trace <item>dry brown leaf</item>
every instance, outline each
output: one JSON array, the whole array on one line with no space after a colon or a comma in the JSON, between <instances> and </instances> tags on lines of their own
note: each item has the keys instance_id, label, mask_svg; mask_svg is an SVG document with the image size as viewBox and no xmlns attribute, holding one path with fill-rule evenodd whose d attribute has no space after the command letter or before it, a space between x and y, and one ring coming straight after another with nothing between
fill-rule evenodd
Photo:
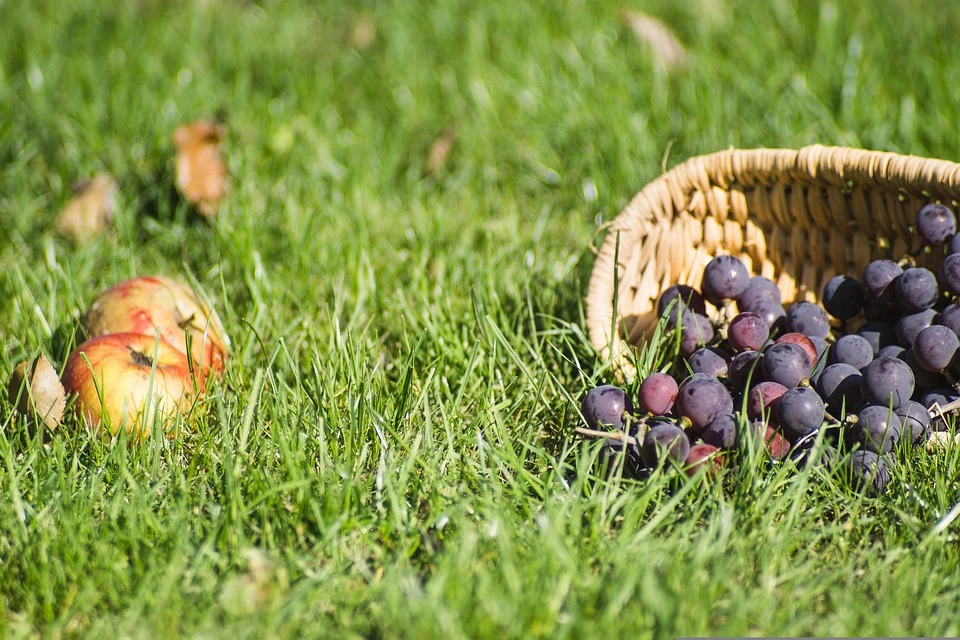
<instances>
[{"instance_id":1,"label":"dry brown leaf","mask_svg":"<svg viewBox=\"0 0 960 640\"><path fill-rule=\"evenodd\" d=\"M359 51L364 50L373 44L376 38L377 32L376 26L372 19L367 16L360 16L352 24L349 35L349 42L352 47Z\"/></svg>"},{"instance_id":2,"label":"dry brown leaf","mask_svg":"<svg viewBox=\"0 0 960 640\"><path fill-rule=\"evenodd\" d=\"M31 418L35 412L50 430L56 430L63 418L66 402L66 394L55 369L44 355L40 354L32 361L22 361L15 368L8 387L8 398L12 404L16 404L19 412Z\"/></svg>"},{"instance_id":3,"label":"dry brown leaf","mask_svg":"<svg viewBox=\"0 0 960 640\"><path fill-rule=\"evenodd\" d=\"M203 119L182 125L174 131L173 142L177 150L176 167L176 185L182 196L204 216L211 218L217 214L221 200L228 190L228 177L226 167L221 155L221 143L227 133L226 126L207 119Z\"/></svg>"},{"instance_id":4,"label":"dry brown leaf","mask_svg":"<svg viewBox=\"0 0 960 640\"><path fill-rule=\"evenodd\" d=\"M108 174L99 174L92 179L74 187L74 197L68 202L59 215L55 223L57 232L77 244L86 243L101 232L111 222L115 208L115 196L118 190L117 182Z\"/></svg>"},{"instance_id":5,"label":"dry brown leaf","mask_svg":"<svg viewBox=\"0 0 960 640\"><path fill-rule=\"evenodd\" d=\"M679 69L685 66L687 62L687 53L685 48L668 26L658 19L638 11L621 8L618 12L618 17L623 24L628 27L638 40L650 47L655 57L669 70Z\"/></svg>"},{"instance_id":6,"label":"dry brown leaf","mask_svg":"<svg viewBox=\"0 0 960 640\"><path fill-rule=\"evenodd\" d=\"M926 444L926 449L929 453L939 449L943 449L953 445L960 445L960 433L952 435L948 432L940 431L936 431L931 433L930 437Z\"/></svg>"},{"instance_id":7,"label":"dry brown leaf","mask_svg":"<svg viewBox=\"0 0 960 640\"><path fill-rule=\"evenodd\" d=\"M450 128L439 137L431 146L428 152L425 162L425 172L427 176L432 176L438 173L445 165L449 157L454 145L456 134L454 130Z\"/></svg>"}]
</instances>

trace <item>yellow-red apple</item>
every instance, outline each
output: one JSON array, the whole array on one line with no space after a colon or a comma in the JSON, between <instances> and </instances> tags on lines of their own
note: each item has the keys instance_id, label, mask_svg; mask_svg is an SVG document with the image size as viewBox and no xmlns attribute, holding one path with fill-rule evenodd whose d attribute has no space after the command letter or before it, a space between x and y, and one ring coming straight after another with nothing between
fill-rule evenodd
<instances>
[{"instance_id":1,"label":"yellow-red apple","mask_svg":"<svg viewBox=\"0 0 960 640\"><path fill-rule=\"evenodd\" d=\"M104 429L114 436L124 429L130 435L147 436L156 424L168 431L173 423L171 418L189 407L193 389L192 373L186 355L161 339L136 333L116 333L96 337L82 344L68 357L62 379L67 394L76 396L75 408L88 425L97 429Z\"/></svg>"},{"instance_id":2,"label":"yellow-red apple","mask_svg":"<svg viewBox=\"0 0 960 640\"><path fill-rule=\"evenodd\" d=\"M199 388L203 388L208 375L222 373L228 350L229 341L217 316L194 291L177 281L160 276L140 276L119 283L102 293L92 304L85 314L81 322L88 338L114 333L139 333L154 338L159 334L162 339L185 354L188 354L187 335L191 341L189 353L198 370L197 380Z\"/></svg>"}]
</instances>

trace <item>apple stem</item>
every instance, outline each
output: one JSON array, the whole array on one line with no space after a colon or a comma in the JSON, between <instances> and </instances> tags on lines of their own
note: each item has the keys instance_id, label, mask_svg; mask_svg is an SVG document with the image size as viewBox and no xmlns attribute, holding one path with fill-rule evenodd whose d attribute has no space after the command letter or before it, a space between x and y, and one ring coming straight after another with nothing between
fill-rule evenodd
<instances>
[{"instance_id":1,"label":"apple stem","mask_svg":"<svg viewBox=\"0 0 960 640\"><path fill-rule=\"evenodd\" d=\"M131 357L136 364L143 366L153 367L153 360L149 356L142 352L136 350L132 348L128 347L129 352Z\"/></svg>"}]
</instances>

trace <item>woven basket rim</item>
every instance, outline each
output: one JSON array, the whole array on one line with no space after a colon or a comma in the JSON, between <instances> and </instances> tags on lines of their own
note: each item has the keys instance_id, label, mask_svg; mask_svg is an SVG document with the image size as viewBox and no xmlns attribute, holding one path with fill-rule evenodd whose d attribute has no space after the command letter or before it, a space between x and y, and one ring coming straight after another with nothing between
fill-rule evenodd
<instances>
[{"instance_id":1,"label":"woven basket rim","mask_svg":"<svg viewBox=\"0 0 960 640\"><path fill-rule=\"evenodd\" d=\"M629 347L619 336L620 311L612 309L619 280L616 275L625 268L622 257L646 238L645 232L661 233L683 213L707 213L725 219L732 215L714 195L724 192L766 189L780 197L787 188L821 189L840 200L854 190L882 192L888 197L913 202L936 201L956 203L960 200L960 164L947 160L856 148L815 144L795 149L776 148L728 149L689 158L666 171L643 187L611 223L595 260L586 295L586 324L591 343L604 360L611 359L615 368L629 375L635 373L628 361ZM772 205L781 215L778 224L787 226L791 223L789 203L782 201ZM679 260L678 251L673 251L671 256L651 255L650 259ZM869 213L858 220L865 225L872 222Z\"/></svg>"}]
</instances>

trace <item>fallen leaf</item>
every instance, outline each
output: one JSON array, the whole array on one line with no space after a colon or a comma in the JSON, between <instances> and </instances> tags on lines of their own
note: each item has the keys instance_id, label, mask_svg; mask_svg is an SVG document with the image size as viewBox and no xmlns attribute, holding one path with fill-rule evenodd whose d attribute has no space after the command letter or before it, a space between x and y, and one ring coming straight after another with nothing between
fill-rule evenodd
<instances>
[{"instance_id":1,"label":"fallen leaf","mask_svg":"<svg viewBox=\"0 0 960 640\"><path fill-rule=\"evenodd\" d=\"M227 133L226 126L205 118L194 122L182 125L174 131L173 142L177 150L176 165L176 185L182 196L203 215L208 218L216 216L222 198L228 190L228 177L226 167L221 155L221 143Z\"/></svg>"},{"instance_id":2,"label":"fallen leaf","mask_svg":"<svg viewBox=\"0 0 960 640\"><path fill-rule=\"evenodd\" d=\"M454 145L456 134L453 128L449 128L432 144L428 152L425 162L425 172L427 176L432 176L438 173L445 165L449 157Z\"/></svg>"},{"instance_id":3,"label":"fallen leaf","mask_svg":"<svg viewBox=\"0 0 960 640\"><path fill-rule=\"evenodd\" d=\"M118 190L117 182L108 174L99 174L92 179L76 185L73 189L75 195L66 205L60 213L55 224L56 231L76 244L86 243L101 232L111 222L115 208L115 196Z\"/></svg>"},{"instance_id":4,"label":"fallen leaf","mask_svg":"<svg viewBox=\"0 0 960 640\"><path fill-rule=\"evenodd\" d=\"M250 614L266 610L275 604L279 596L286 591L289 585L285 569L276 565L265 552L257 548L248 548L241 552L247 563L246 571L225 581L219 596L220 604L229 612L235 615Z\"/></svg>"},{"instance_id":5,"label":"fallen leaf","mask_svg":"<svg viewBox=\"0 0 960 640\"><path fill-rule=\"evenodd\" d=\"M50 430L56 430L63 418L66 402L66 394L55 369L44 354L40 354L31 361L22 361L15 368L8 387L8 397L11 404L16 404L18 411L28 417L36 414Z\"/></svg>"},{"instance_id":6,"label":"fallen leaf","mask_svg":"<svg viewBox=\"0 0 960 640\"><path fill-rule=\"evenodd\" d=\"M687 53L685 48L668 26L658 19L641 12L622 8L618 12L618 16L621 22L632 31L637 40L647 45L652 51L655 57L670 71L684 67L687 62Z\"/></svg>"},{"instance_id":7,"label":"fallen leaf","mask_svg":"<svg viewBox=\"0 0 960 640\"><path fill-rule=\"evenodd\" d=\"M367 16L359 16L353 23L349 35L349 44L356 50L361 51L372 45L376 38L377 31L376 26L372 19Z\"/></svg>"},{"instance_id":8,"label":"fallen leaf","mask_svg":"<svg viewBox=\"0 0 960 640\"><path fill-rule=\"evenodd\" d=\"M931 433L930 437L926 444L926 450L929 452L947 448L953 445L960 445L960 433L952 435L948 432L942 431L936 431Z\"/></svg>"}]
</instances>

